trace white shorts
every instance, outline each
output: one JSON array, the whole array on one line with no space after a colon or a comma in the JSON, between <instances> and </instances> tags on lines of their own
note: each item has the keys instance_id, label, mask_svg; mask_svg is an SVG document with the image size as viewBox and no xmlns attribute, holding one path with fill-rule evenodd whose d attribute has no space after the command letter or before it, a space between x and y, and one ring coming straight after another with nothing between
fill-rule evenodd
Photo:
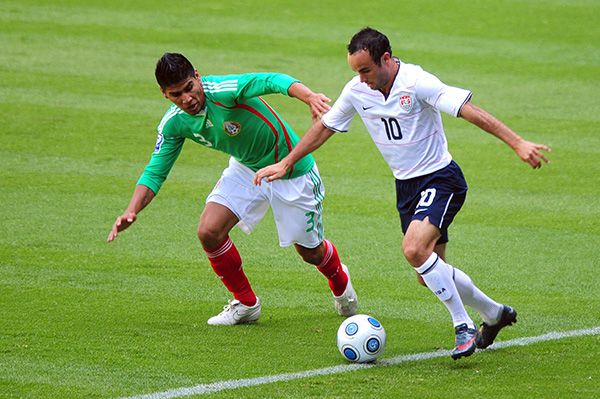
<instances>
[{"instance_id":1,"label":"white shorts","mask_svg":"<svg viewBox=\"0 0 600 399\"><path fill-rule=\"evenodd\" d=\"M273 212L278 232L280 246L285 247L295 244L308 248L316 248L323 240L322 205L325 192L316 164L307 174L291 179L281 179L270 182L263 181L260 186L254 186L253 179L255 172L234 159L230 158L229 165L223 172L222 176L206 199L206 203L213 202L223 205L232 211L239 219L237 226L248 235L263 218L270 206Z\"/></svg>"}]
</instances>

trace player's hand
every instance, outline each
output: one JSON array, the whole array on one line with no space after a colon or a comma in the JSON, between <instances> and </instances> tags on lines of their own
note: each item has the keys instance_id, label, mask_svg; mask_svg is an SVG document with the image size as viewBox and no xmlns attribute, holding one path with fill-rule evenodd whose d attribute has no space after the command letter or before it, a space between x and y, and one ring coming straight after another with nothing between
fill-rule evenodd
<instances>
[{"instance_id":1,"label":"player's hand","mask_svg":"<svg viewBox=\"0 0 600 399\"><path fill-rule=\"evenodd\" d=\"M541 168L543 163L549 163L549 160L546 156L543 151L551 152L551 148L547 146L542 144L538 144L524 140L519 143L515 149L515 151L520 158L525 162L529 164L532 168L536 169Z\"/></svg>"},{"instance_id":2,"label":"player's hand","mask_svg":"<svg viewBox=\"0 0 600 399\"><path fill-rule=\"evenodd\" d=\"M263 178L266 178L266 181L269 182L280 178L284 176L288 171L288 166L284 165L282 161L277 163L263 168L256 172L253 179L253 184L259 186Z\"/></svg>"},{"instance_id":3,"label":"player's hand","mask_svg":"<svg viewBox=\"0 0 600 399\"><path fill-rule=\"evenodd\" d=\"M112 227L107 239L107 242L112 242L117 236L120 231L127 229L130 225L134 223L137 217L137 215L133 212L126 212L119 216L116 220Z\"/></svg>"},{"instance_id":4,"label":"player's hand","mask_svg":"<svg viewBox=\"0 0 600 399\"><path fill-rule=\"evenodd\" d=\"M311 110L311 114L313 122L315 122L320 119L321 116L325 113L331 108L328 103L332 101L322 93L314 93L309 96L308 101Z\"/></svg>"}]
</instances>

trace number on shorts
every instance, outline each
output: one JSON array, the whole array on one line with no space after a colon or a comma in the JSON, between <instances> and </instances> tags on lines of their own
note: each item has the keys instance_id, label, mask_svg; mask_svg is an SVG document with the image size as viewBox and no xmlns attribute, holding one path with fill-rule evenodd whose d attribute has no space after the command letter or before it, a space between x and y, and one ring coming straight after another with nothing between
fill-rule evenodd
<instances>
[{"instance_id":1,"label":"number on shorts","mask_svg":"<svg viewBox=\"0 0 600 399\"><path fill-rule=\"evenodd\" d=\"M431 205L432 204L436 194L436 189L434 188L429 188L421 192L421 198L417 206L418 207L427 207Z\"/></svg>"}]
</instances>

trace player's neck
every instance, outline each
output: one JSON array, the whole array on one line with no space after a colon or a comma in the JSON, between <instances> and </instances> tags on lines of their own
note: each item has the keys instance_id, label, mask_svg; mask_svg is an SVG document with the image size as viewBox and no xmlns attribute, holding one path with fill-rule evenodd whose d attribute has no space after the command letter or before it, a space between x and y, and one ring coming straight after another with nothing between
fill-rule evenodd
<instances>
[{"instance_id":1,"label":"player's neck","mask_svg":"<svg viewBox=\"0 0 600 399\"><path fill-rule=\"evenodd\" d=\"M392 66L390 70L389 79L389 80L383 89L380 90L386 99L389 95L394 82L398 72L400 66L398 62L394 61Z\"/></svg>"}]
</instances>

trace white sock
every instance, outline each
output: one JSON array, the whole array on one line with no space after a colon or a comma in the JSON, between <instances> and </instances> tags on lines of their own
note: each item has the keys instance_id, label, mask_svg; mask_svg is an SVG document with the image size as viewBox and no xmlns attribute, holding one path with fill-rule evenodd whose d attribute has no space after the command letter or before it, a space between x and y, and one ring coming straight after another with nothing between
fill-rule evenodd
<instances>
[{"instance_id":1,"label":"white sock","mask_svg":"<svg viewBox=\"0 0 600 399\"><path fill-rule=\"evenodd\" d=\"M503 307L504 306L494 301L479 289L468 275L459 269L448 264L446 264L451 272L452 272L456 287L461 298L464 304L476 310L482 318L484 322L490 325L496 324L499 320Z\"/></svg>"},{"instance_id":2,"label":"white sock","mask_svg":"<svg viewBox=\"0 0 600 399\"><path fill-rule=\"evenodd\" d=\"M436 254L432 253L425 263L415 270L421 275L427 286L444 304L450 313L455 327L461 324L466 323L470 328L474 328L474 324L465 309L452 276L450 269L446 263Z\"/></svg>"}]
</instances>

